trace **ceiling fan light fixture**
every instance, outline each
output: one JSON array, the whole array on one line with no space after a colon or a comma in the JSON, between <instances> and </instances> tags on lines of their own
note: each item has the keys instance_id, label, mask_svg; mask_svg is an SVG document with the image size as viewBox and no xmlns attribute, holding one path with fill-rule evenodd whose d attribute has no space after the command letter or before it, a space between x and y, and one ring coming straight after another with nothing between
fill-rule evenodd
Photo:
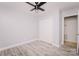
<instances>
[{"instance_id":1,"label":"ceiling fan light fixture","mask_svg":"<svg viewBox=\"0 0 79 59\"><path fill-rule=\"evenodd\" d=\"M36 13L38 13L38 10L45 11L43 8L40 7L46 3L47 2L35 2L35 5L31 4L33 3L27 2L26 3L34 7L31 11L35 10Z\"/></svg>"}]
</instances>

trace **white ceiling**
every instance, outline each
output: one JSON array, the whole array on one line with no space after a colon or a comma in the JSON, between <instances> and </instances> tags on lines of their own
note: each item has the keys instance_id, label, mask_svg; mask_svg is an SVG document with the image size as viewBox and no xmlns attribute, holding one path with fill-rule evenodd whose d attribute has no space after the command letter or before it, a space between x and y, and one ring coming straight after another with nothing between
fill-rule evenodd
<instances>
[{"instance_id":1,"label":"white ceiling","mask_svg":"<svg viewBox=\"0 0 79 59\"><path fill-rule=\"evenodd\" d=\"M62 9L60 10L64 10L74 8L78 8L79 6L79 2L53 2L51 3L52 7L56 7Z\"/></svg>"},{"instance_id":2,"label":"white ceiling","mask_svg":"<svg viewBox=\"0 0 79 59\"><path fill-rule=\"evenodd\" d=\"M40 6L46 10L46 9L50 9L59 8L62 10L66 10L72 8L78 8L79 6L79 2L48 2L42 6ZM35 8L31 6L24 2L0 2L0 9L1 7L4 8L13 8L11 9L16 8L17 11L18 9L22 11L22 10L28 12L33 8ZM33 3L34 5L34 2L30 2Z\"/></svg>"},{"instance_id":3,"label":"white ceiling","mask_svg":"<svg viewBox=\"0 0 79 59\"><path fill-rule=\"evenodd\" d=\"M65 10L73 8L78 8L79 6L79 2L49 2L47 3L43 6L42 7L46 9L49 8L49 9L52 8L50 9L58 8L62 10Z\"/></svg>"}]
</instances>

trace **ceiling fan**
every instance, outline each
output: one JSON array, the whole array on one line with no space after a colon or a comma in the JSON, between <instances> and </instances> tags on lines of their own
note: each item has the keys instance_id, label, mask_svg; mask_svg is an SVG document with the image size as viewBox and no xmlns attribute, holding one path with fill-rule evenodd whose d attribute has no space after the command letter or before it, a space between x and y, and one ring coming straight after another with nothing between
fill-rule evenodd
<instances>
[{"instance_id":1,"label":"ceiling fan","mask_svg":"<svg viewBox=\"0 0 79 59\"><path fill-rule=\"evenodd\" d=\"M34 8L29 11L31 11L35 10L36 12L37 10L46 11L42 8L40 7L46 3L47 2L35 2L35 5L31 4L33 3L27 2L26 3L28 4L34 7Z\"/></svg>"}]
</instances>

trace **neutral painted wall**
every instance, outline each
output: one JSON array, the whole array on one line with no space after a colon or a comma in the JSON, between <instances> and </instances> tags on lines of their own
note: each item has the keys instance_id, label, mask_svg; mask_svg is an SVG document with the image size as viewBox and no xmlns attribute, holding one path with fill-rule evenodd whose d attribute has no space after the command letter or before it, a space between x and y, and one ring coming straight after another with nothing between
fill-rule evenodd
<instances>
[{"instance_id":1,"label":"neutral painted wall","mask_svg":"<svg viewBox=\"0 0 79 59\"><path fill-rule=\"evenodd\" d=\"M9 2L11 3L0 3L0 48L15 44L26 41L32 40L38 38L40 39L38 40L42 40L45 41L49 43L51 43L58 47L59 46L59 42L61 38L64 38L62 37L63 31L62 33L63 29L60 28L62 28L62 24L63 22L60 16L60 12L59 8L53 5L51 4L53 3L49 3L45 4L44 8L42 5L42 7L46 10L43 12L39 11L39 12L37 15L34 11L32 12L28 11L30 10L32 6L29 5L23 2L24 3L13 3ZM71 15L69 14L74 13L76 12L72 12L68 10L69 12L64 11L66 12L61 16L67 15ZM50 8L47 8L51 6L54 6Z\"/></svg>"},{"instance_id":2,"label":"neutral painted wall","mask_svg":"<svg viewBox=\"0 0 79 59\"><path fill-rule=\"evenodd\" d=\"M37 38L37 20L36 18L35 20L36 16L33 12L32 14L28 9L26 12L27 7L28 8L30 7L23 2L24 3L13 3L9 2L11 3L0 3L0 48L6 47L11 45L16 44L27 41L33 40Z\"/></svg>"},{"instance_id":3,"label":"neutral painted wall","mask_svg":"<svg viewBox=\"0 0 79 59\"><path fill-rule=\"evenodd\" d=\"M43 7L45 9L45 12L42 12L38 14L40 15L40 18L39 18L39 39L43 41L46 41L46 42L50 43L56 46L59 47L59 9L58 8L52 7L52 8L47 8L47 7L50 7L51 6L51 3L49 3L49 5L46 5L46 7ZM46 8L46 9L45 8Z\"/></svg>"},{"instance_id":4,"label":"neutral painted wall","mask_svg":"<svg viewBox=\"0 0 79 59\"><path fill-rule=\"evenodd\" d=\"M78 15L78 10L79 8L73 8L71 9L70 9L62 11L62 16L66 17L69 16Z\"/></svg>"},{"instance_id":5,"label":"neutral painted wall","mask_svg":"<svg viewBox=\"0 0 79 59\"><path fill-rule=\"evenodd\" d=\"M0 48L26 41L32 40L37 38L39 38L39 40L47 41L45 41L52 44L54 44L55 46L59 46L59 9L58 8L50 8L51 9L47 8L47 6L50 7L51 6L51 3L49 3L49 5L48 4L46 4L47 5L46 7L47 9L45 10L45 12L41 12L40 10L39 13L37 14L33 12L28 11L31 9L29 7L32 7L23 3L0 3L0 16L2 17L0 18Z\"/></svg>"}]
</instances>

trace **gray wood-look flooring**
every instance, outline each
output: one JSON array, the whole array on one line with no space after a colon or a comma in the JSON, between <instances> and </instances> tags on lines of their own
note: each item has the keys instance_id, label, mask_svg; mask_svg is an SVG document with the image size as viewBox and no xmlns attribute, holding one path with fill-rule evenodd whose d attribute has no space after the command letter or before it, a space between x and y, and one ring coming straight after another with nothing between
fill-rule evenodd
<instances>
[{"instance_id":1,"label":"gray wood-look flooring","mask_svg":"<svg viewBox=\"0 0 79 59\"><path fill-rule=\"evenodd\" d=\"M12 48L2 51L0 51L0 56L77 56L76 51L76 49L74 48L67 47L65 46L61 48L58 48L48 43L41 41L37 41L39 40L26 44L23 44L23 45Z\"/></svg>"}]
</instances>

